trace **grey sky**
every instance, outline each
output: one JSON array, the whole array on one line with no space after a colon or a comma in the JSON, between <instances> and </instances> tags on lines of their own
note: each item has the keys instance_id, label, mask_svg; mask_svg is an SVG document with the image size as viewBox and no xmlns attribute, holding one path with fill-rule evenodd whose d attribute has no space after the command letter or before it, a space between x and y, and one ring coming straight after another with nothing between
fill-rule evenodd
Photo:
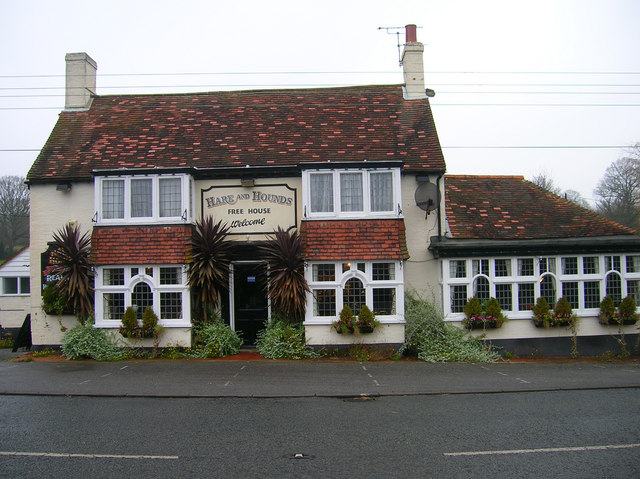
<instances>
[{"instance_id":1,"label":"grey sky","mask_svg":"<svg viewBox=\"0 0 640 479\"><path fill-rule=\"evenodd\" d=\"M439 1L254 1L88 1L0 0L0 41L4 48L0 60L0 150L26 150L42 148L64 103L64 54L84 50L98 62L98 94L199 91L275 87L402 83L396 36L376 27L401 27L410 22L419 25L418 40L425 44L426 85L437 92L431 103L450 174L519 174L529 177L546 170L562 189L575 189L588 198L609 164L626 153L623 148L522 148L527 147L626 147L640 141L640 28L640 2L635 0ZM36 151L0 151L0 174L25 175L36 156ZM498 146L518 148L477 148Z\"/></svg>"}]
</instances>

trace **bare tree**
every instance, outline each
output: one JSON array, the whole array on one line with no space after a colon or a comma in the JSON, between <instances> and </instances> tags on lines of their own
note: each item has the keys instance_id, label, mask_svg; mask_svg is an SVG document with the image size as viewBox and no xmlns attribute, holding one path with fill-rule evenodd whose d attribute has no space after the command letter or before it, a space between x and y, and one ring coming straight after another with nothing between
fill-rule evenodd
<instances>
[{"instance_id":1,"label":"bare tree","mask_svg":"<svg viewBox=\"0 0 640 479\"><path fill-rule=\"evenodd\" d=\"M591 209L591 206L587 200L577 191L569 189L564 192L564 197L568 200L577 205L587 209Z\"/></svg>"},{"instance_id":2,"label":"bare tree","mask_svg":"<svg viewBox=\"0 0 640 479\"><path fill-rule=\"evenodd\" d=\"M614 162L606 169L604 177L600 181L594 191L598 198L596 202L596 211L612 220L636 230L639 230L639 218L638 209L640 205L640 144L636 144L630 151L630 155L619 159Z\"/></svg>"},{"instance_id":3,"label":"bare tree","mask_svg":"<svg viewBox=\"0 0 640 479\"><path fill-rule=\"evenodd\" d=\"M14 176L4 176L0 178L0 255L4 253L5 257L11 255L17 247L26 245L29 241L29 191L26 185L24 177Z\"/></svg>"},{"instance_id":4,"label":"bare tree","mask_svg":"<svg viewBox=\"0 0 640 479\"><path fill-rule=\"evenodd\" d=\"M535 184L542 189L553 194L557 195L561 195L561 188L556 185L554 181L551 177L549 173L545 171L541 171L533 176L530 181Z\"/></svg>"}]
</instances>

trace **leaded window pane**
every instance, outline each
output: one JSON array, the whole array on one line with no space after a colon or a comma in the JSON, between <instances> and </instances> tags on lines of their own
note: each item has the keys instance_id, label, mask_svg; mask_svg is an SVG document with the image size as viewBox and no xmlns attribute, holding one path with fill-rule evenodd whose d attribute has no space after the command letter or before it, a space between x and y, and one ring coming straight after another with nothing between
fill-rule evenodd
<instances>
[{"instance_id":1,"label":"leaded window pane","mask_svg":"<svg viewBox=\"0 0 640 479\"><path fill-rule=\"evenodd\" d=\"M391 172L381 172L379 173L370 173L370 195L371 211L375 212L388 211L393 211L393 178Z\"/></svg>"},{"instance_id":2,"label":"leaded window pane","mask_svg":"<svg viewBox=\"0 0 640 479\"><path fill-rule=\"evenodd\" d=\"M120 320L124 314L125 308L125 302L124 293L103 293L103 319L108 320Z\"/></svg>"},{"instance_id":3,"label":"leaded window pane","mask_svg":"<svg viewBox=\"0 0 640 479\"><path fill-rule=\"evenodd\" d=\"M467 285L452 285L450 287L451 307L451 311L455 313L458 312L463 312L464 307L467 301Z\"/></svg>"},{"instance_id":4,"label":"leaded window pane","mask_svg":"<svg viewBox=\"0 0 640 479\"><path fill-rule=\"evenodd\" d=\"M340 193L341 211L346 212L350 212L363 211L363 182L361 173L340 173Z\"/></svg>"},{"instance_id":5,"label":"leaded window pane","mask_svg":"<svg viewBox=\"0 0 640 479\"><path fill-rule=\"evenodd\" d=\"M482 303L490 299L490 285L488 279L484 277L478 277L474 282L474 294L480 301Z\"/></svg>"},{"instance_id":6,"label":"leaded window pane","mask_svg":"<svg viewBox=\"0 0 640 479\"><path fill-rule=\"evenodd\" d=\"M518 276L534 276L534 265L533 258L518 258Z\"/></svg>"},{"instance_id":7,"label":"leaded window pane","mask_svg":"<svg viewBox=\"0 0 640 479\"><path fill-rule=\"evenodd\" d=\"M480 274L484 275L489 276L489 259L481 259L479 260L472 260L472 268L473 276L476 276Z\"/></svg>"},{"instance_id":8,"label":"leaded window pane","mask_svg":"<svg viewBox=\"0 0 640 479\"><path fill-rule=\"evenodd\" d=\"M365 289L361 281L357 278L350 278L345 284L343 291L343 304L349 306L356 315L360 312L360 310L366 301L366 296Z\"/></svg>"},{"instance_id":9,"label":"leaded window pane","mask_svg":"<svg viewBox=\"0 0 640 479\"><path fill-rule=\"evenodd\" d=\"M605 256L605 271L616 271L620 272L621 271L620 262L620 256Z\"/></svg>"},{"instance_id":10,"label":"leaded window pane","mask_svg":"<svg viewBox=\"0 0 640 479\"><path fill-rule=\"evenodd\" d=\"M590 256L588 257L583 257L583 274L599 274L599 257L595 256Z\"/></svg>"},{"instance_id":11,"label":"leaded window pane","mask_svg":"<svg viewBox=\"0 0 640 479\"><path fill-rule=\"evenodd\" d=\"M103 271L103 284L106 286L120 286L124 285L125 281L124 274L124 268L104 268Z\"/></svg>"},{"instance_id":12,"label":"leaded window pane","mask_svg":"<svg viewBox=\"0 0 640 479\"><path fill-rule=\"evenodd\" d=\"M318 289L313 291L314 304L313 302L314 310L314 316L324 317L325 316L336 316L336 291L333 289Z\"/></svg>"},{"instance_id":13,"label":"leaded window pane","mask_svg":"<svg viewBox=\"0 0 640 479\"><path fill-rule=\"evenodd\" d=\"M374 288L372 292L373 294L373 313L381 315L392 315L396 313L396 292L395 288Z\"/></svg>"},{"instance_id":14,"label":"leaded window pane","mask_svg":"<svg viewBox=\"0 0 640 479\"><path fill-rule=\"evenodd\" d=\"M502 277L511 276L511 259L496 259L494 262L495 272L495 276Z\"/></svg>"},{"instance_id":15,"label":"leaded window pane","mask_svg":"<svg viewBox=\"0 0 640 479\"><path fill-rule=\"evenodd\" d=\"M541 275L545 273L555 273L556 271L556 262L555 258L550 258L544 257L539 259L540 273Z\"/></svg>"},{"instance_id":16,"label":"leaded window pane","mask_svg":"<svg viewBox=\"0 0 640 479\"><path fill-rule=\"evenodd\" d=\"M627 283L627 294L632 297L633 297L636 302L637 305L640 304L640 280L628 280Z\"/></svg>"},{"instance_id":17,"label":"leaded window pane","mask_svg":"<svg viewBox=\"0 0 640 479\"><path fill-rule=\"evenodd\" d=\"M606 290L605 294L612 297L615 305L617 307L621 301L622 297L622 288L620 275L616 273L612 273L606 276L605 282L605 286Z\"/></svg>"},{"instance_id":18,"label":"leaded window pane","mask_svg":"<svg viewBox=\"0 0 640 479\"><path fill-rule=\"evenodd\" d=\"M626 269L627 273L636 273L640 272L640 256L635 255L633 256L627 256L626 259Z\"/></svg>"},{"instance_id":19,"label":"leaded window pane","mask_svg":"<svg viewBox=\"0 0 640 479\"><path fill-rule=\"evenodd\" d=\"M556 300L556 290L555 281L553 277L549 275L544 275L540 283L540 288L541 296L544 297L551 307L553 308L555 304Z\"/></svg>"},{"instance_id":20,"label":"leaded window pane","mask_svg":"<svg viewBox=\"0 0 640 479\"><path fill-rule=\"evenodd\" d=\"M579 308L579 291L578 282L562 282L562 295L568 301L572 308Z\"/></svg>"},{"instance_id":21,"label":"leaded window pane","mask_svg":"<svg viewBox=\"0 0 640 479\"><path fill-rule=\"evenodd\" d=\"M160 285L175 285L182 284L182 276L180 267L160 267Z\"/></svg>"},{"instance_id":22,"label":"leaded window pane","mask_svg":"<svg viewBox=\"0 0 640 479\"><path fill-rule=\"evenodd\" d=\"M124 218L124 180L102 180L102 215L104 219L119 219Z\"/></svg>"},{"instance_id":23,"label":"leaded window pane","mask_svg":"<svg viewBox=\"0 0 640 479\"><path fill-rule=\"evenodd\" d=\"M395 280L395 263L373 263L372 268L372 280L377 281L391 281Z\"/></svg>"},{"instance_id":24,"label":"leaded window pane","mask_svg":"<svg viewBox=\"0 0 640 479\"><path fill-rule=\"evenodd\" d=\"M178 292L160 292L160 319L182 319L182 293Z\"/></svg>"},{"instance_id":25,"label":"leaded window pane","mask_svg":"<svg viewBox=\"0 0 640 479\"><path fill-rule=\"evenodd\" d=\"M181 216L182 203L181 180L180 178L161 178L159 181L159 211L160 217L176 217Z\"/></svg>"},{"instance_id":26,"label":"leaded window pane","mask_svg":"<svg viewBox=\"0 0 640 479\"><path fill-rule=\"evenodd\" d=\"M452 278L464 278L467 276L466 271L466 260L452 260L449 262L450 276Z\"/></svg>"},{"instance_id":27,"label":"leaded window pane","mask_svg":"<svg viewBox=\"0 0 640 479\"><path fill-rule=\"evenodd\" d=\"M496 284L496 298L500 304L502 310L512 310L512 284Z\"/></svg>"},{"instance_id":28,"label":"leaded window pane","mask_svg":"<svg viewBox=\"0 0 640 479\"><path fill-rule=\"evenodd\" d=\"M335 281L335 264L313 264L312 269L313 281L323 282L326 281Z\"/></svg>"},{"instance_id":29,"label":"leaded window pane","mask_svg":"<svg viewBox=\"0 0 640 479\"><path fill-rule=\"evenodd\" d=\"M535 285L532 283L519 283L518 286L518 311L528 311L532 308L535 303Z\"/></svg>"},{"instance_id":30,"label":"leaded window pane","mask_svg":"<svg viewBox=\"0 0 640 479\"><path fill-rule=\"evenodd\" d=\"M578 274L578 264L577 257L567 257L561 259L562 267L562 273L565 275L574 275Z\"/></svg>"},{"instance_id":31,"label":"leaded window pane","mask_svg":"<svg viewBox=\"0 0 640 479\"><path fill-rule=\"evenodd\" d=\"M148 217L152 216L152 179L131 179L131 217Z\"/></svg>"},{"instance_id":32,"label":"leaded window pane","mask_svg":"<svg viewBox=\"0 0 640 479\"><path fill-rule=\"evenodd\" d=\"M595 308L599 307L600 299L600 281L589 281L584 283L584 294L585 308Z\"/></svg>"},{"instance_id":33,"label":"leaded window pane","mask_svg":"<svg viewBox=\"0 0 640 479\"><path fill-rule=\"evenodd\" d=\"M137 311L137 315L138 319L141 319L145 309L149 307L153 308L153 294L151 289L149 285L143 282L136 285L133 289L131 296L131 303Z\"/></svg>"}]
</instances>

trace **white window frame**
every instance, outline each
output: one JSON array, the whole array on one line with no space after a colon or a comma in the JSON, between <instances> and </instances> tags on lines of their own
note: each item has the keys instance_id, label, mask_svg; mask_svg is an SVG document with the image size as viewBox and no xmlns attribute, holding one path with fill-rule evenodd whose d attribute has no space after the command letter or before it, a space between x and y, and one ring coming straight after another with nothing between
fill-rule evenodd
<instances>
[{"instance_id":1,"label":"white window frame","mask_svg":"<svg viewBox=\"0 0 640 479\"><path fill-rule=\"evenodd\" d=\"M534 295L536 299L541 296L540 280L544 276L551 276L555 283L556 301L562 296L562 284L566 282L578 282L578 297L579 307L572 310L580 316L597 316L600 308L585 308L584 282L598 282L600 286L600 302L606 294L606 276L613 272L605 270L605 256L620 256L620 271L615 271L621 278L622 291L620 296L623 298L628 295L627 282L631 280L640 280L640 272L627 272L626 263L626 256L640 256L638 253L608 253L606 254L581 254L526 256L462 258L446 258L441 261L441 269L440 273L445 317L447 321L459 321L464 319L464 313L451 311L451 286L458 285L467 285L467 294L472 298L474 281L480 276L488 277L490 286L490 297L496 297L496 284L512 284L512 310L505 310L505 314L511 319L530 319L533 314L529 311L518 311L518 291L517 284L522 283L534 283ZM490 275L472 275L472 260L488 259L490 266ZM518 271L518 259L532 258L534 265L534 276L519 276ZM505 259L511 262L511 276L495 276L494 259ZM583 257L598 257L599 274L584 274L583 263ZM456 278L450 276L450 264L454 261L465 261L467 275L463 278ZM578 273L565 275L562 270L562 258L577 258L578 264ZM555 272L541 272L540 263L540 258L551 258L555 260Z\"/></svg>"},{"instance_id":2,"label":"white window frame","mask_svg":"<svg viewBox=\"0 0 640 479\"><path fill-rule=\"evenodd\" d=\"M401 187L400 168L383 168L375 169L371 168L369 169L314 169L304 170L302 176L303 200L303 210L306 218L376 218L397 217L401 216L400 209ZM341 211L340 178L340 173L361 173L363 176L363 211ZM327 212L311 212L311 192L310 185L311 183L310 176L316 173L332 174L333 188L333 211ZM371 197L370 199L371 185L370 178L372 174L381 173L390 172L392 175L392 208L387 211L371 211Z\"/></svg>"},{"instance_id":3,"label":"white window frame","mask_svg":"<svg viewBox=\"0 0 640 479\"><path fill-rule=\"evenodd\" d=\"M310 261L305 266L305 276L311 292L307 293L307 307L304 325L325 325L337 320L343 307L343 292L346 282L353 277L357 278L362 282L366 296L365 303L373 312L373 289L382 288L395 289L396 298L395 315L376 315L376 319L382 323L389 324L404 324L404 295L403 262L395 260L346 260L342 261ZM336 316L314 316L313 298L313 290L335 290L336 308ZM313 264L334 264L335 272L334 281L313 281ZM372 280L374 264L387 263L394 264L394 280ZM350 267L345 273L342 269L342 265L350 262ZM365 264L364 272L358 269L359 264Z\"/></svg>"},{"instance_id":4,"label":"white window frame","mask_svg":"<svg viewBox=\"0 0 640 479\"><path fill-rule=\"evenodd\" d=\"M103 293L124 293L124 310L131 305L131 294L135 286L141 282L147 283L151 288L153 296L153 309L159 319L158 324L164 327L191 327L190 296L187 281L187 270L186 265L165 264L153 265L131 264L127 265L105 265L96 267L95 284L95 326L99 328L119 328L121 324L120 319L103 319ZM162 319L160 312L160 294L166 292L182 293L182 319ZM179 268L181 276L180 284L160 285L160 268ZM117 269L124 268L124 285L104 285L104 269ZM138 268L138 274L132 277L130 273L131 268ZM146 274L147 268L152 268L152 275Z\"/></svg>"},{"instance_id":5,"label":"white window frame","mask_svg":"<svg viewBox=\"0 0 640 479\"><path fill-rule=\"evenodd\" d=\"M193 212L193 206L194 202L192 196L193 189L192 180L189 175L182 174L156 175L114 175L95 177L94 200L96 215L95 220L98 225L166 223L171 224L192 222L194 217ZM181 181L181 201L180 214L176 216L160 216L159 184L161 179L170 179L178 177ZM124 180L124 217L105 219L103 215L103 183L109 180ZM132 209L131 200L131 180L152 179L152 216L134 217L130 214Z\"/></svg>"},{"instance_id":6,"label":"white window frame","mask_svg":"<svg viewBox=\"0 0 640 479\"><path fill-rule=\"evenodd\" d=\"M30 276L22 276L12 275L10 276L0 276L0 296L7 297L17 297L19 296L24 297L30 295L30 285L29 287L29 291L26 292L22 291L22 280L26 278L30 282ZM5 279L13 279L16 281L16 285L17 293L4 293L4 283Z\"/></svg>"}]
</instances>

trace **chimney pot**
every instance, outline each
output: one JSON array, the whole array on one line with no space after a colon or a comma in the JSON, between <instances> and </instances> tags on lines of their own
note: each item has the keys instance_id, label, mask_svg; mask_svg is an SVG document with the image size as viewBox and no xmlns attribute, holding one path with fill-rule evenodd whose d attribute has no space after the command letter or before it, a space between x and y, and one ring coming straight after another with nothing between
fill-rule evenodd
<instances>
[{"instance_id":1,"label":"chimney pot","mask_svg":"<svg viewBox=\"0 0 640 479\"><path fill-rule=\"evenodd\" d=\"M417 28L415 24L410 24L405 26L406 42L406 43L417 42L417 32L416 30Z\"/></svg>"}]
</instances>

